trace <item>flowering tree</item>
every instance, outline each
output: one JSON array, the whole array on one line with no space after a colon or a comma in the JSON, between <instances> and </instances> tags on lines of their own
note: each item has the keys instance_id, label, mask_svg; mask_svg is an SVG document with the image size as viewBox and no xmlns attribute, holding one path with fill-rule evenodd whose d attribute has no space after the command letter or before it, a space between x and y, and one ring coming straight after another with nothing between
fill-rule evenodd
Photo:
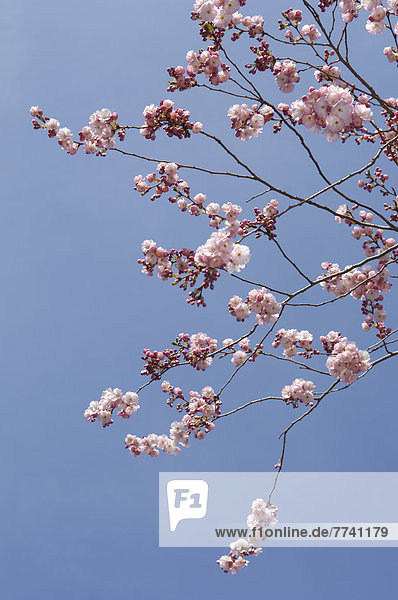
<instances>
[{"instance_id":1,"label":"flowering tree","mask_svg":"<svg viewBox=\"0 0 398 600\"><path fill-rule=\"evenodd\" d=\"M262 16L243 16L246 0L196 0L191 17L198 25L205 49L188 51L185 66L170 66L168 93L183 92L199 87L228 96L224 111L235 136L243 142L262 135L270 137L285 132L300 149L323 184L315 191L301 196L285 182L276 182L258 172L228 146L228 133L221 140L168 98L144 108L142 125L122 125L116 112L104 108L93 113L76 140L70 130L35 106L30 109L34 129L43 129L71 156L79 151L105 158L109 150L156 164L155 171L134 177L134 190L156 202L163 196L180 211L201 219L212 231L198 248L166 249L153 240L142 241L141 272L180 287L187 295L186 302L194 307L206 307L206 299L222 277L231 276L239 287L225 308L243 327L238 339L227 337L221 344L205 332L179 333L167 349L142 351L144 384L132 393L110 388L103 392L99 401L92 401L84 413L86 419L106 427L113 423L114 414L128 420L140 407L138 393L158 381L168 403L181 417L170 424L169 434L126 435L125 446L133 456L177 455L194 438L201 440L215 428L218 420L268 400L281 401L301 412L281 434L281 455L276 459L274 484L266 498L254 500L247 527L261 529L276 523L277 508L270 502L284 463L288 432L314 411L325 398L347 389L385 360L398 356L396 331L387 320L384 295L391 291L394 265L398 263L398 244L394 235L398 228L398 194L386 171L398 163L398 98L382 98L364 73L354 68L350 59L350 35L354 22L366 20L364 35L383 34L388 40L383 52L389 62L398 65L398 0L320 0L316 8L304 0L300 9L284 9L278 22L278 34L271 34ZM353 263L343 267L333 262L333 249L321 250L319 271L313 274L288 254L277 232L284 216L301 208L312 209L343 228L342 236L351 234L361 248ZM135 132L152 142L161 130L179 139L200 135L223 150L235 170L224 171L143 156L116 145ZM283 381L277 396L273 392L224 412L221 405L230 384L253 361L284 360L307 372L306 377ZM310 331L282 327L294 325L294 308L320 309L334 302L348 303L355 299L362 314L357 323L370 338L366 348L360 348L341 331L327 331L316 341ZM230 202L218 203L201 191L193 191L180 173L191 170L257 184L258 193L246 202L266 196L265 204L253 209ZM281 258L303 282L293 290L287 278L283 289L277 289L267 280L253 282L241 273L257 251L259 259L265 250L257 241L275 246ZM325 137L324 144L334 143L367 149L368 158L359 168L349 164L337 180L331 180L313 151L311 134ZM207 385L200 391L184 390L170 382L176 368L184 365L203 372L212 367L215 358L231 361L231 373L219 390ZM224 572L236 573L248 563L248 556L261 553L259 534L231 543L230 553L217 561ZM240 66L229 56L232 43L248 44L253 57L251 62ZM271 102L271 86L277 89L281 100L292 94L291 102ZM325 297L318 303L313 295L320 289ZM356 194L346 187L352 181L357 181Z\"/></svg>"}]
</instances>

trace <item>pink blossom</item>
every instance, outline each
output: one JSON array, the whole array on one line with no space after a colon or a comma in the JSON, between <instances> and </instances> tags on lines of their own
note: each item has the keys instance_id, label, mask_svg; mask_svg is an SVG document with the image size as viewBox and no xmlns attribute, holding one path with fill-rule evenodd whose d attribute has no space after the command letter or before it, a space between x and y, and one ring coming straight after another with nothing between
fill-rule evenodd
<instances>
[{"instance_id":1,"label":"pink blossom","mask_svg":"<svg viewBox=\"0 0 398 600\"><path fill-rule=\"evenodd\" d=\"M250 259L250 251L248 247L241 244L233 243L229 237L226 227L216 232L212 233L210 237L204 245L198 247L195 254L195 262L200 266L216 268L220 269L224 268L231 273L243 269Z\"/></svg>"},{"instance_id":2,"label":"pink blossom","mask_svg":"<svg viewBox=\"0 0 398 600\"><path fill-rule=\"evenodd\" d=\"M139 409L138 400L138 396L136 393L130 392L123 394L119 388L109 388L102 392L100 401L92 401L89 405L84 414L85 419L93 422L97 420L105 427L106 427L113 423L112 415L115 409L119 410L118 415L119 417L127 419Z\"/></svg>"},{"instance_id":3,"label":"pink blossom","mask_svg":"<svg viewBox=\"0 0 398 600\"><path fill-rule=\"evenodd\" d=\"M313 336L309 331L305 330L298 331L297 329L280 329L276 334L275 339L272 345L275 349L281 345L283 349L283 353L286 358L293 360L296 354L308 358L314 354L320 354L312 348Z\"/></svg>"},{"instance_id":4,"label":"pink blossom","mask_svg":"<svg viewBox=\"0 0 398 600\"><path fill-rule=\"evenodd\" d=\"M308 37L309 41L312 42L320 38L321 37L321 33L319 32L314 24L310 24L312 25L304 25L301 29L300 31L303 37Z\"/></svg>"},{"instance_id":5,"label":"pink blossom","mask_svg":"<svg viewBox=\"0 0 398 600\"><path fill-rule=\"evenodd\" d=\"M187 64L186 68L181 66L175 67L169 67L167 70L169 75L174 78L170 83L168 90L172 92L177 90L181 91L189 89L197 84L196 76L200 74L204 74L211 84L216 86L223 83L229 79L229 68L221 59L219 52L210 47L197 53L192 50L188 52L186 56Z\"/></svg>"},{"instance_id":6,"label":"pink blossom","mask_svg":"<svg viewBox=\"0 0 398 600\"><path fill-rule=\"evenodd\" d=\"M260 108L258 104L253 104L251 108L246 104L239 105L235 104L229 108L227 115L231 120L231 128L236 130L235 135L243 141L246 141L255 137L262 133L262 129L264 124L273 118L274 110L267 106Z\"/></svg>"},{"instance_id":7,"label":"pink blossom","mask_svg":"<svg viewBox=\"0 0 398 600\"><path fill-rule=\"evenodd\" d=\"M236 367L239 367L243 365L245 361L247 356L245 352L241 350L237 350L234 354L231 360L232 364Z\"/></svg>"},{"instance_id":8,"label":"pink blossom","mask_svg":"<svg viewBox=\"0 0 398 600\"><path fill-rule=\"evenodd\" d=\"M366 351L358 350L357 345L353 342L349 342L347 338L333 332L329 332L326 336L321 336L321 341L325 349L330 355L326 362L326 365L330 374L345 383L350 384L357 380L359 374L367 371L371 367L370 360L370 354Z\"/></svg>"},{"instance_id":9,"label":"pink blossom","mask_svg":"<svg viewBox=\"0 0 398 600\"><path fill-rule=\"evenodd\" d=\"M247 519L247 524L251 531L246 540L242 538L231 543L229 555L223 555L217 561L221 569L226 573L235 574L248 564L248 557L253 556L257 556L263 551L259 546L260 542L266 539L265 530L277 523L276 515L278 510L276 506L269 503L258 497L252 504L252 512Z\"/></svg>"},{"instance_id":10,"label":"pink blossom","mask_svg":"<svg viewBox=\"0 0 398 600\"><path fill-rule=\"evenodd\" d=\"M298 406L299 401L306 406L310 405L312 407L314 398L313 393L315 386L312 381L306 381L302 379L295 379L291 385L286 385L282 390L282 397L287 404L292 404L296 409Z\"/></svg>"},{"instance_id":11,"label":"pink blossom","mask_svg":"<svg viewBox=\"0 0 398 600\"><path fill-rule=\"evenodd\" d=\"M254 289L249 292L245 302L238 296L232 297L229 302L228 309L231 315L236 317L238 321L243 321L249 316L250 311L255 313L256 317L255 316L256 323L263 325L273 323L278 319L281 306L276 300L275 296L267 291L265 287L260 289Z\"/></svg>"},{"instance_id":12,"label":"pink blossom","mask_svg":"<svg viewBox=\"0 0 398 600\"><path fill-rule=\"evenodd\" d=\"M179 139L191 137L191 133L200 133L202 124L198 122L194 123L190 122L190 111L178 108L174 108L174 102L168 99L161 101L159 107L152 104L145 107L143 114L145 121L140 130L140 134L147 139L155 140L157 131L162 128L170 138L174 136Z\"/></svg>"},{"instance_id":13,"label":"pink blossom","mask_svg":"<svg viewBox=\"0 0 398 600\"><path fill-rule=\"evenodd\" d=\"M300 81L300 77L296 71L297 66L292 60L286 60L282 62L276 61L273 71L276 76L275 81L281 91L285 93L289 93L293 91L295 84Z\"/></svg>"},{"instance_id":14,"label":"pink blossom","mask_svg":"<svg viewBox=\"0 0 398 600\"><path fill-rule=\"evenodd\" d=\"M292 103L290 107L290 115L296 122L301 123L305 126L312 132L317 132L322 131L326 139L331 142L340 139L344 131L348 131L363 128L363 122L372 120L372 112L368 106L362 102L354 103L354 99L348 90L338 85L331 84L318 89L310 88L309 92L299 100Z\"/></svg>"}]
</instances>

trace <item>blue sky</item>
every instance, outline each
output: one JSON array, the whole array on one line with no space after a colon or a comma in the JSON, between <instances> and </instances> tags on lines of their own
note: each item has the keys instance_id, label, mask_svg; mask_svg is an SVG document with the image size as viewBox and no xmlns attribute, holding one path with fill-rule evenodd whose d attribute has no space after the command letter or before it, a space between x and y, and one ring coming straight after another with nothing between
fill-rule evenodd
<instances>
[{"instance_id":1,"label":"blue sky","mask_svg":"<svg viewBox=\"0 0 398 600\"><path fill-rule=\"evenodd\" d=\"M397 549L272 549L236 577L223 576L215 563L219 549L159 549L157 538L158 471L269 471L281 452L277 434L297 415L290 406L262 405L220 422L210 435L175 457L133 459L122 447L125 433L165 432L175 415L155 385L140 397L142 408L132 421L117 423L105 430L84 421L83 411L108 386L134 390L140 385L141 349L167 347L179 332L204 331L220 340L240 335L243 330L224 310L231 294L245 295L248 289L224 277L210 297L207 311L186 306L184 293L154 278L144 278L137 264L142 239L153 238L164 246L196 246L207 238L209 229L162 200L153 204L133 191L133 176L148 173L148 165L110 153L106 160L81 154L71 157L59 150L55 141L31 129L28 107L37 105L77 133L95 109L107 107L118 112L122 123L141 124L143 106L166 97L191 110L193 120L202 120L207 130L221 135L263 174L302 194L316 190L319 181L293 142L268 132L244 145L234 139L225 114L230 102L216 93L209 98L202 90L170 96L166 91L168 66L182 64L187 50L203 47L195 25L189 19L191 1L135 3L118 0L109 5L92 1L60 3L39 0L33 6L18 0L4 3L0 25L3 50L3 124L7 142L2 146L2 208L1 229L2 263L1 326L4 411L2 423L3 489L1 496L0 568L4 597L8 600L120 598L140 593L146 598L200 598L204 595L238 597L251 591L276 598L340 597L364 598L392 596ZM387 362L347 393L329 399L291 434L285 465L289 471L396 471L396 391L391 362ZM346 264L360 257L360 248L345 229L304 210L284 223L280 236L295 259L316 274L323 259ZM122 146L164 159L229 168L229 160L200 136L180 143L160 134L154 143L131 134ZM336 328L365 346L370 340L360 329L360 305L350 298L342 305L314 315L303 310L285 317L284 327L309 328L316 336ZM231 387L223 407L232 408L261 394L275 393L299 374L293 366L266 363L252 366ZM352 60L366 63L370 79L388 97L395 92L388 86L395 71L379 53L383 42L363 33L363 23L354 23ZM242 203L260 188L185 171L193 190L205 192L213 201ZM264 277L271 285L298 284L295 274L279 263L272 249L258 242L247 277ZM371 149L363 148L354 159L351 148L311 139L331 178L342 174L348 159L355 169L369 159ZM222 384L231 368L227 363L200 375L182 371L170 381L183 387ZM270 22L285 5L276 0L268 3ZM263 75L263 89L280 99L269 75ZM247 7L248 14L260 13L261 2L252 0ZM233 45L233 55L239 58L244 49Z\"/></svg>"}]
</instances>

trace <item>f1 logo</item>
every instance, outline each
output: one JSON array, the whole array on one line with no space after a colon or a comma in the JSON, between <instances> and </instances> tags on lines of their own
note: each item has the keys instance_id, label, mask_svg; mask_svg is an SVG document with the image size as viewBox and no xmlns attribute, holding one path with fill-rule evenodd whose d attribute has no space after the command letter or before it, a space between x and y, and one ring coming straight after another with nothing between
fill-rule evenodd
<instances>
[{"instance_id":1,"label":"f1 logo","mask_svg":"<svg viewBox=\"0 0 398 600\"><path fill-rule=\"evenodd\" d=\"M208 485L206 481L202 480L172 480L167 483L167 493L170 527L170 531L175 531L179 522L185 519L199 519L204 517L207 511L208 493Z\"/></svg>"}]
</instances>

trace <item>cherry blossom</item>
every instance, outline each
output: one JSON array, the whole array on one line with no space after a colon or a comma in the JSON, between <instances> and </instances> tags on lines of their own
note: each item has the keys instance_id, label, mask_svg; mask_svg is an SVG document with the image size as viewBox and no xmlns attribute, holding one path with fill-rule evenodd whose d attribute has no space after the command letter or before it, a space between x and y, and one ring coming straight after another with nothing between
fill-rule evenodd
<instances>
[{"instance_id":1,"label":"cherry blossom","mask_svg":"<svg viewBox=\"0 0 398 600\"><path fill-rule=\"evenodd\" d=\"M282 397L284 401L288 404L292 404L297 409L299 402L303 403L306 406L311 405L312 407L314 398L313 393L315 386L312 381L306 381L301 378L296 378L291 385L286 385L282 390Z\"/></svg>"},{"instance_id":2,"label":"cherry blossom","mask_svg":"<svg viewBox=\"0 0 398 600\"><path fill-rule=\"evenodd\" d=\"M218 268L219 269L225 268L229 273L238 272L246 266L250 259L250 249L245 245L232 242L227 228L223 228L216 232L212 233L210 237L205 244L198 247L194 256L195 263L202 267Z\"/></svg>"},{"instance_id":3,"label":"cherry blossom","mask_svg":"<svg viewBox=\"0 0 398 600\"><path fill-rule=\"evenodd\" d=\"M244 141L257 137L262 133L264 124L272 119L274 115L273 109L267 106L261 107L254 103L251 108L246 104L239 105L235 104L228 109L228 116L231 120L231 127L236 131L235 135Z\"/></svg>"},{"instance_id":4,"label":"cherry blossom","mask_svg":"<svg viewBox=\"0 0 398 600\"><path fill-rule=\"evenodd\" d=\"M231 549L229 555L222 555L217 561L220 567L225 573L236 574L249 563L246 557L251 556L257 556L262 552L262 548L257 548L249 543L247 540L240 539L230 544Z\"/></svg>"},{"instance_id":5,"label":"cherry blossom","mask_svg":"<svg viewBox=\"0 0 398 600\"><path fill-rule=\"evenodd\" d=\"M90 116L89 125L83 127L79 134L80 143L73 141L73 135L70 129L65 127L60 128L60 122L53 118L43 116L43 112L37 105L30 108L30 114L37 118L32 120L34 129L43 129L47 130L48 136L56 138L61 148L71 155L75 154L81 145L87 154L95 154L98 156L105 156L108 149L114 148L116 144L115 137L116 132L121 142L124 139L126 130L117 123L118 113L112 113L109 109L105 108L98 110Z\"/></svg>"},{"instance_id":6,"label":"cherry blossom","mask_svg":"<svg viewBox=\"0 0 398 600\"><path fill-rule=\"evenodd\" d=\"M250 312L256 313L255 320L257 324L264 325L276 322L278 318L281 307L273 294L267 292L266 288L262 288L260 289L252 289L248 294L246 301L244 301L238 296L232 297L229 302L228 309L232 316L235 316L238 321L243 321L249 316Z\"/></svg>"},{"instance_id":7,"label":"cherry blossom","mask_svg":"<svg viewBox=\"0 0 398 600\"><path fill-rule=\"evenodd\" d=\"M303 125L311 132L322 132L328 141L335 142L342 137L343 132L363 129L364 123L372 119L373 114L368 104L368 97L359 97L360 102L355 102L353 97L347 89L332 84L318 89L310 88L308 93L299 100L292 103L290 107L290 114L295 121Z\"/></svg>"},{"instance_id":8,"label":"cherry blossom","mask_svg":"<svg viewBox=\"0 0 398 600\"><path fill-rule=\"evenodd\" d=\"M209 80L212 85L217 86L222 83L224 83L229 79L230 69L221 59L218 51L208 47L208 49L197 53L193 50L189 51L186 56L187 65L185 69L184 66L170 67L166 70L173 79L170 84L167 90L172 92L177 90L181 91L189 89L197 85L197 75L203 74Z\"/></svg>"},{"instance_id":9,"label":"cherry blossom","mask_svg":"<svg viewBox=\"0 0 398 600\"><path fill-rule=\"evenodd\" d=\"M275 334L275 339L272 345L274 348L278 348L280 344L283 349L283 353L286 358L293 360L296 355L303 356L306 358L310 358L313 354L318 354L320 353L312 348L313 336L309 331L305 330L298 331L297 329L281 329Z\"/></svg>"},{"instance_id":10,"label":"cherry blossom","mask_svg":"<svg viewBox=\"0 0 398 600\"><path fill-rule=\"evenodd\" d=\"M115 408L120 412L116 413L122 418L127 419L141 407L138 404L138 394L131 392L126 392L124 395L119 388L109 388L102 392L101 399L98 401L92 401L89 405L84 414L85 420L93 422L97 420L105 427L106 427L113 423L112 415Z\"/></svg>"},{"instance_id":11,"label":"cherry blossom","mask_svg":"<svg viewBox=\"0 0 398 600\"><path fill-rule=\"evenodd\" d=\"M280 90L285 93L289 93L293 91L296 83L300 82L300 77L297 71L297 66L292 60L286 60L282 62L277 61L274 65L273 71L276 76L275 81Z\"/></svg>"},{"instance_id":12,"label":"cherry blossom","mask_svg":"<svg viewBox=\"0 0 398 600\"><path fill-rule=\"evenodd\" d=\"M305 25L301 28L300 32L303 37L308 37L309 41L313 42L320 38L321 34L313 23L310 25Z\"/></svg>"},{"instance_id":13,"label":"cherry blossom","mask_svg":"<svg viewBox=\"0 0 398 600\"><path fill-rule=\"evenodd\" d=\"M118 129L117 119L118 117L117 113L112 113L108 108L103 108L102 110L98 110L90 116L89 125L82 128L79 137L84 147L86 154L105 154L107 149L114 148L116 144L115 135ZM124 139L124 130L119 135L120 139Z\"/></svg>"},{"instance_id":14,"label":"cherry blossom","mask_svg":"<svg viewBox=\"0 0 398 600\"><path fill-rule=\"evenodd\" d=\"M170 138L174 136L180 139L190 137L192 133L199 133L202 128L202 124L198 122L194 123L189 121L190 115L190 111L178 108L174 109L174 102L168 99L161 101L159 106L152 104L145 107L143 114L145 121L140 130L140 134L147 139L155 140L157 131L162 127Z\"/></svg>"},{"instance_id":15,"label":"cherry blossom","mask_svg":"<svg viewBox=\"0 0 398 600\"><path fill-rule=\"evenodd\" d=\"M225 573L236 574L249 563L247 556L258 556L262 551L259 544L266 539L265 530L271 527L277 523L276 515L278 510L276 506L259 498L252 502L252 512L247 518L247 523L250 532L246 540L242 538L235 541L230 544L230 551L229 555L223 555L217 561L220 567Z\"/></svg>"},{"instance_id":16,"label":"cherry blossom","mask_svg":"<svg viewBox=\"0 0 398 600\"><path fill-rule=\"evenodd\" d=\"M359 374L365 372L371 368L370 360L370 356L367 351L359 350L355 342L349 342L348 339L333 331L320 338L326 352L330 355L326 362L326 365L330 374L345 383L351 384L358 379Z\"/></svg>"}]
</instances>

